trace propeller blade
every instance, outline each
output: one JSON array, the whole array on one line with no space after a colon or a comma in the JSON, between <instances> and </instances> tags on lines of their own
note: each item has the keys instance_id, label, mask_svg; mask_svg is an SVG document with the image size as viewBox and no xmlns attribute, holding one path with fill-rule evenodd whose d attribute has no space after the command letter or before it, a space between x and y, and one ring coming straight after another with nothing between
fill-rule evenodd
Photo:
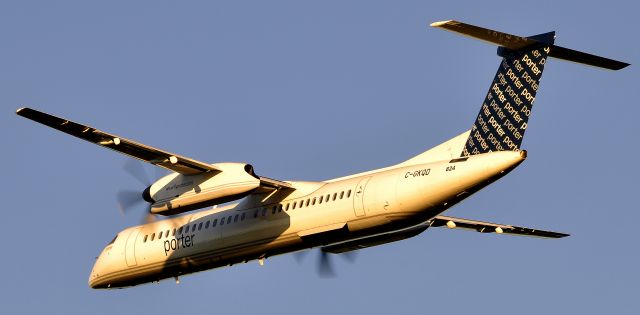
<instances>
[{"instance_id":1,"label":"propeller blade","mask_svg":"<svg viewBox=\"0 0 640 315\"><path fill-rule=\"evenodd\" d=\"M320 250L320 254L318 264L318 274L320 277L327 278L332 278L336 276L331 259L329 256L329 253L324 252Z\"/></svg>"},{"instance_id":2,"label":"propeller blade","mask_svg":"<svg viewBox=\"0 0 640 315\"><path fill-rule=\"evenodd\" d=\"M128 212L131 208L144 201L139 191L127 190L122 190L117 192L117 196L118 206L122 214L123 213Z\"/></svg>"},{"instance_id":3,"label":"propeller blade","mask_svg":"<svg viewBox=\"0 0 640 315\"><path fill-rule=\"evenodd\" d=\"M298 264L301 264L307 255L310 251L310 250L306 249L308 250L304 250L298 251L293 253L294 258Z\"/></svg>"},{"instance_id":4,"label":"propeller blade","mask_svg":"<svg viewBox=\"0 0 640 315\"><path fill-rule=\"evenodd\" d=\"M148 207L143 219L143 223L147 224L150 223L157 221L158 219L157 215L150 213L150 207Z\"/></svg>"},{"instance_id":5,"label":"propeller blade","mask_svg":"<svg viewBox=\"0 0 640 315\"><path fill-rule=\"evenodd\" d=\"M356 251L347 251L349 252L344 252L340 254L340 256L350 263L354 263L357 258L358 254L358 252Z\"/></svg>"},{"instance_id":6,"label":"propeller blade","mask_svg":"<svg viewBox=\"0 0 640 315\"><path fill-rule=\"evenodd\" d=\"M168 170L160 167L155 167L154 170L154 175L156 179L159 179L169 174Z\"/></svg>"},{"instance_id":7,"label":"propeller blade","mask_svg":"<svg viewBox=\"0 0 640 315\"><path fill-rule=\"evenodd\" d=\"M141 162L133 159L127 159L124 164L123 167L126 172L135 178L144 185L149 186L151 185L151 181Z\"/></svg>"}]
</instances>

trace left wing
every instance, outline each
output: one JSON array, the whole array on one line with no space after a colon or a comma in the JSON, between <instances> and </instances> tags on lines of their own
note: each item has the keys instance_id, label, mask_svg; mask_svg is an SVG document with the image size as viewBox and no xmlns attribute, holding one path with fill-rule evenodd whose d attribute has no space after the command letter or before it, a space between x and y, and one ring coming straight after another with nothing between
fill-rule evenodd
<instances>
[{"instance_id":1,"label":"left wing","mask_svg":"<svg viewBox=\"0 0 640 315\"><path fill-rule=\"evenodd\" d=\"M221 170L209 164L182 156L149 146L102 131L96 129L92 127L84 125L29 108L20 108L15 112L19 115L76 137L141 160L172 171L186 175L192 175L209 172L219 173Z\"/></svg>"},{"instance_id":2,"label":"left wing","mask_svg":"<svg viewBox=\"0 0 640 315\"><path fill-rule=\"evenodd\" d=\"M523 227L486 222L445 216L436 216L431 222L430 226L438 227L459 228L470 230L474 230L483 233L490 233L507 234L538 237L545 238L560 238L569 236L569 234L534 229Z\"/></svg>"}]
</instances>

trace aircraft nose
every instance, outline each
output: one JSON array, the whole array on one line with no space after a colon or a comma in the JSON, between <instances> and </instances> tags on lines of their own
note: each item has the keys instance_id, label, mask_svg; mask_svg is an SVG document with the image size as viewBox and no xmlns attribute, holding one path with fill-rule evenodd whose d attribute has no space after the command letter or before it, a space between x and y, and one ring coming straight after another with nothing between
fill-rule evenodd
<instances>
[{"instance_id":1,"label":"aircraft nose","mask_svg":"<svg viewBox=\"0 0 640 315\"><path fill-rule=\"evenodd\" d=\"M107 286L104 280L103 267L102 267L104 263L103 258L103 252L101 255L97 257L93 267L90 273L88 281L89 287L93 289L106 288Z\"/></svg>"},{"instance_id":2,"label":"aircraft nose","mask_svg":"<svg viewBox=\"0 0 640 315\"><path fill-rule=\"evenodd\" d=\"M98 287L100 279L99 274L97 271L97 266L99 258L99 256L96 261L89 276L88 283L90 288L96 289Z\"/></svg>"},{"instance_id":3,"label":"aircraft nose","mask_svg":"<svg viewBox=\"0 0 640 315\"><path fill-rule=\"evenodd\" d=\"M104 281L104 277L94 271L92 271L89 278L88 283L90 288L95 289L101 289L108 288L110 287L108 283Z\"/></svg>"}]
</instances>

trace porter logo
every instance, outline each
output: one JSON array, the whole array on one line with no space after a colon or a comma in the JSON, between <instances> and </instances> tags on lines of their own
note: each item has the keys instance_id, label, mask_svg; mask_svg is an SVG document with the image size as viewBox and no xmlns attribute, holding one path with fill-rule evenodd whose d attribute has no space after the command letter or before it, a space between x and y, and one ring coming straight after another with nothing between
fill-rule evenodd
<instances>
[{"instance_id":1,"label":"porter logo","mask_svg":"<svg viewBox=\"0 0 640 315\"><path fill-rule=\"evenodd\" d=\"M461 156L466 156L494 151L519 150L539 85L539 83L550 48L547 46L525 51L505 51L512 54L504 57L494 79L476 120Z\"/></svg>"}]
</instances>

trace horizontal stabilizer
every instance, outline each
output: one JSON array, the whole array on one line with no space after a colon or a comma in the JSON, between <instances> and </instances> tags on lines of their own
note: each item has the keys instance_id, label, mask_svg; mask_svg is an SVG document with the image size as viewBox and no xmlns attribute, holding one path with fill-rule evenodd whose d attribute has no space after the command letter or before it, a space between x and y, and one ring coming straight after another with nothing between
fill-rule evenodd
<instances>
[{"instance_id":1,"label":"horizontal stabilizer","mask_svg":"<svg viewBox=\"0 0 640 315\"><path fill-rule=\"evenodd\" d=\"M432 23L430 26L443 29L473 38L477 39L499 46L514 50L518 50L535 44L538 42L536 40L500 32L472 25L452 20L442 21Z\"/></svg>"},{"instance_id":2,"label":"horizontal stabilizer","mask_svg":"<svg viewBox=\"0 0 640 315\"><path fill-rule=\"evenodd\" d=\"M523 37L484 28L452 20L432 23L430 26L447 30L490 43L507 49L516 51L537 46L545 46L553 43L544 42L544 37L535 36L529 37ZM549 57L552 57L560 59L588 65L613 70L619 70L629 65L628 63L602 57L570 49L554 45L550 45Z\"/></svg>"},{"instance_id":3,"label":"horizontal stabilizer","mask_svg":"<svg viewBox=\"0 0 640 315\"><path fill-rule=\"evenodd\" d=\"M620 70L630 65L627 63L607 58L574 50L554 45L550 51L549 56L559 59L588 65L612 70Z\"/></svg>"},{"instance_id":4,"label":"horizontal stabilizer","mask_svg":"<svg viewBox=\"0 0 640 315\"><path fill-rule=\"evenodd\" d=\"M431 226L436 227L447 227L453 229L458 228L477 231L483 233L489 233L506 234L537 237L546 238L562 238L570 235L568 234L534 229L523 227L479 221L445 216L436 216L432 221Z\"/></svg>"}]
</instances>

